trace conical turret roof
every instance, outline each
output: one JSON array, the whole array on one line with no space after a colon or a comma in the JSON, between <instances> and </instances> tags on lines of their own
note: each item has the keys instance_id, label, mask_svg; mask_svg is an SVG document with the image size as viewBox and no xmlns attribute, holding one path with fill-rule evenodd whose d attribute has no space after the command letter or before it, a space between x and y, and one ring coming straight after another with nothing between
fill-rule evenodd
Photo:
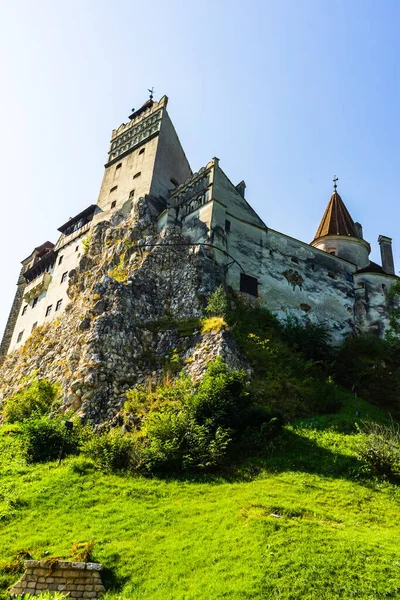
<instances>
[{"instance_id":1,"label":"conical turret roof","mask_svg":"<svg viewBox=\"0 0 400 600\"><path fill-rule=\"evenodd\" d=\"M355 224L341 197L335 189L330 199L314 239L315 240L324 236L330 235L359 237L356 232Z\"/></svg>"}]
</instances>

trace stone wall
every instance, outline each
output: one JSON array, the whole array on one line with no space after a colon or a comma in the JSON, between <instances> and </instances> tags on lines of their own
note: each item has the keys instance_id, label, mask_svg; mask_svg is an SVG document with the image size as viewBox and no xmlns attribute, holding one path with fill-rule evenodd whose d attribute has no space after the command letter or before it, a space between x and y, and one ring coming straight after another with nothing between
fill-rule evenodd
<instances>
[{"instance_id":1,"label":"stone wall","mask_svg":"<svg viewBox=\"0 0 400 600\"><path fill-rule=\"evenodd\" d=\"M14 585L10 591L10 596L18 596L28 593L34 596L46 591L55 592L62 592L68 595L72 599L96 600L105 590L101 580L100 572L102 569L102 565L98 563L91 563L59 561L58 562L29 560L25 562L26 572L18 582Z\"/></svg>"},{"instance_id":2,"label":"stone wall","mask_svg":"<svg viewBox=\"0 0 400 600\"><path fill-rule=\"evenodd\" d=\"M24 292L26 286L26 282L23 276L24 266L21 270L17 284L17 289L9 316L7 322L0 347L0 365L1 365L9 349L22 304Z\"/></svg>"},{"instance_id":3,"label":"stone wall","mask_svg":"<svg viewBox=\"0 0 400 600\"><path fill-rule=\"evenodd\" d=\"M100 222L94 227L89 250L81 259L78 268L70 273L68 294L71 301L59 320L37 329L22 348L8 355L0 372L0 402L27 385L23 378L33 372L61 385L63 393L62 412L72 411L96 424L113 420L125 402L127 390L149 379L163 378L163 368L173 354L179 353L182 365L195 370L197 376L203 372L209 359L218 354L226 357L232 366L242 365L242 358L229 334L202 334L194 329L183 333L176 324L182 320L201 316L208 296L224 279L224 273L204 248L190 245L188 238L170 228L157 235L157 225L149 211L149 199L141 199L134 203L132 214L127 217L117 212L109 222ZM194 364L201 353L201 360L196 370Z\"/></svg>"}]
</instances>

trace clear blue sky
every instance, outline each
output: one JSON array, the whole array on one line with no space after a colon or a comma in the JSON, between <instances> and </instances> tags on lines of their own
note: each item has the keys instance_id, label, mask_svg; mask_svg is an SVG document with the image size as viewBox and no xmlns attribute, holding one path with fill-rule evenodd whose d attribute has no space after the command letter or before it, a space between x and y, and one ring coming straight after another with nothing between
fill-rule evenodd
<instances>
[{"instance_id":1,"label":"clear blue sky","mask_svg":"<svg viewBox=\"0 0 400 600\"><path fill-rule=\"evenodd\" d=\"M148 87L155 86L156 96L169 95L169 111L194 171L215 155L232 182L247 181L247 198L269 226L309 242L313 237L331 193L333 175L339 175L339 190L354 219L363 223L365 236L373 245L372 259L380 260L376 242L379 233L393 237L396 265L400 270L399 145L400 3L396 0L247 0L164 1L92 0L16 0L0 3L1 94L0 127L2 137L0 152L2 218L1 222L2 290L0 297L0 330L4 327L13 296L20 261L45 240L57 241L57 227L97 199L112 128L127 120L130 110L146 101Z\"/></svg>"}]
</instances>

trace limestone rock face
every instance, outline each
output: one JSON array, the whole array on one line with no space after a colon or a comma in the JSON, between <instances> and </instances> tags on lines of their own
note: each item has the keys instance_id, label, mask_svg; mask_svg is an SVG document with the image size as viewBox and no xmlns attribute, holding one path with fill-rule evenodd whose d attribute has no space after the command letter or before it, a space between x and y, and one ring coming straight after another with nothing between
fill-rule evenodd
<instances>
[{"instance_id":1,"label":"limestone rock face","mask_svg":"<svg viewBox=\"0 0 400 600\"><path fill-rule=\"evenodd\" d=\"M223 273L203 246L194 246L177 230L169 227L158 236L155 221L144 198L137 201L128 217L115 214L110 221L100 222L93 228L89 247L76 270L70 273L68 293L70 302L60 319L36 330L21 349L7 356L1 368L0 381L0 402L24 386L23 378L34 372L39 376L61 384L63 393L61 411L66 412L72 409L96 424L112 420L121 408L127 390L151 376L154 380L161 374L163 365L175 352L193 377L198 378L204 371L208 361L220 354L233 368L247 366L230 334L226 332L202 334L198 331L181 331L176 322L201 315L207 296L222 282Z\"/></svg>"}]
</instances>

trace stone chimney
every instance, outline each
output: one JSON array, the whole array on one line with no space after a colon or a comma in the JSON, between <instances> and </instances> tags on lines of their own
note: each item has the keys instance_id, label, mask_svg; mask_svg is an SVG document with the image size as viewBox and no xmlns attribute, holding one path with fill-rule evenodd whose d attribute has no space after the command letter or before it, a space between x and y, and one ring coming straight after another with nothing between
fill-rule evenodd
<instances>
[{"instance_id":1,"label":"stone chimney","mask_svg":"<svg viewBox=\"0 0 400 600\"><path fill-rule=\"evenodd\" d=\"M240 183L235 186L236 188L236 189L243 198L245 197L245 193L246 185L243 179Z\"/></svg>"},{"instance_id":2,"label":"stone chimney","mask_svg":"<svg viewBox=\"0 0 400 600\"><path fill-rule=\"evenodd\" d=\"M357 222L355 222L354 225L355 231L358 238L363 239L363 229L361 224Z\"/></svg>"},{"instance_id":3,"label":"stone chimney","mask_svg":"<svg viewBox=\"0 0 400 600\"><path fill-rule=\"evenodd\" d=\"M394 262L393 258L392 245L392 238L385 236L380 235L378 239L378 243L380 244L381 257L383 270L387 273L393 275L395 274Z\"/></svg>"}]
</instances>

